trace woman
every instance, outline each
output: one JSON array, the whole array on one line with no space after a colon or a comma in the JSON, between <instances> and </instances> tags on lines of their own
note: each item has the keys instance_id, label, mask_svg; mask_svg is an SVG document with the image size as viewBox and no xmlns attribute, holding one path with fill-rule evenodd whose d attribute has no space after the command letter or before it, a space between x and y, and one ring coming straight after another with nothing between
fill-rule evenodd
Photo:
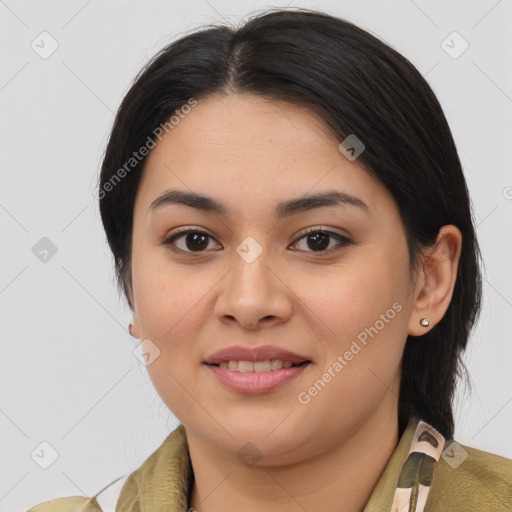
<instances>
[{"instance_id":1,"label":"woman","mask_svg":"<svg viewBox=\"0 0 512 512\"><path fill-rule=\"evenodd\" d=\"M181 424L142 465L121 481L116 511L320 510L367 511L509 511L512 506L512 460L455 443L452 398L462 366L460 359L480 310L481 290L480 258L465 179L448 124L433 91L409 61L369 33L345 21L318 12L279 10L257 16L237 30L222 26L196 32L167 46L142 70L120 106L103 162L98 192L103 223L114 256L118 281L135 315L129 331L140 341L145 365L160 396ZM93 497L61 498L33 507L31 511L68 510L100 511L106 490Z\"/></svg>"}]
</instances>

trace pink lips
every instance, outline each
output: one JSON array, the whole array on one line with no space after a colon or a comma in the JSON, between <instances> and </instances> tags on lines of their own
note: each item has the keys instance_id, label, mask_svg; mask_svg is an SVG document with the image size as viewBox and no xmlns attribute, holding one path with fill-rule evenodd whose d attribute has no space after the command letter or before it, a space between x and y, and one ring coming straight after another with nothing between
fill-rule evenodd
<instances>
[{"instance_id":1,"label":"pink lips","mask_svg":"<svg viewBox=\"0 0 512 512\"><path fill-rule=\"evenodd\" d=\"M310 360L307 356L303 356L277 347L267 345L253 348L248 348L241 346L233 346L222 349L210 355L204 362L207 364L217 364L223 361L235 360L250 361L256 361L270 359L279 359L285 361L290 361L294 363L299 363Z\"/></svg>"},{"instance_id":2,"label":"pink lips","mask_svg":"<svg viewBox=\"0 0 512 512\"><path fill-rule=\"evenodd\" d=\"M310 366L311 360L304 356L273 346L264 346L252 348L247 348L239 346L232 346L213 353L204 362L206 367L222 384L235 391L254 394L268 392L299 376ZM264 372L241 372L213 365L229 360L250 361L267 360L278 359L284 361L290 361L296 364L304 363L299 366Z\"/></svg>"}]
</instances>

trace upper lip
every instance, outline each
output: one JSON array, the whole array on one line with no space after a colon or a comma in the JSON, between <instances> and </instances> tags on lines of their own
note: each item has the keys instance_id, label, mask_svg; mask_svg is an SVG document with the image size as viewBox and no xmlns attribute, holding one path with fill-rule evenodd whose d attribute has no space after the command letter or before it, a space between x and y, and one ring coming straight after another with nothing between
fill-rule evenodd
<instances>
[{"instance_id":1,"label":"upper lip","mask_svg":"<svg viewBox=\"0 0 512 512\"><path fill-rule=\"evenodd\" d=\"M205 359L204 363L209 364L216 364L230 360L249 361L258 361L276 359L286 361L290 361L293 363L300 363L306 361L311 361L308 357L300 355L278 347L268 345L257 347L248 348L243 346L235 345L214 352Z\"/></svg>"}]
</instances>

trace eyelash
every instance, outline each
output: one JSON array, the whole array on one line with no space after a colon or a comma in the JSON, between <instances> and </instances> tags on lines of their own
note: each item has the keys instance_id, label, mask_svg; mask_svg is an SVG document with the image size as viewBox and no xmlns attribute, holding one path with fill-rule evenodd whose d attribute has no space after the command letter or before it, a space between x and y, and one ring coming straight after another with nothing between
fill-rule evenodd
<instances>
[{"instance_id":1,"label":"eyelash","mask_svg":"<svg viewBox=\"0 0 512 512\"><path fill-rule=\"evenodd\" d=\"M335 232L323 229L323 227L312 227L314 228L309 228L299 236L293 244L294 244L312 234L320 233L328 235L338 240L339 245L330 249L322 251L305 251L320 255L321 258L324 255L329 255L333 252L337 252L345 247L353 244L352 240ZM203 234L212 239L214 239L212 236L205 232L198 229L192 229L188 227L179 228L162 242L162 245L168 246L173 251L192 255L195 257L203 254L207 251L186 251L175 247L174 242L178 239L190 233L196 233Z\"/></svg>"}]
</instances>

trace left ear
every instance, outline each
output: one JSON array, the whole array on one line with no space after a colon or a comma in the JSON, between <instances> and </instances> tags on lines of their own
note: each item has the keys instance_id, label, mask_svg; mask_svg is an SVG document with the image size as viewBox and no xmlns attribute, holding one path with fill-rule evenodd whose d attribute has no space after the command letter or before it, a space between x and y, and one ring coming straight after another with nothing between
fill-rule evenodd
<instances>
[{"instance_id":1,"label":"left ear","mask_svg":"<svg viewBox=\"0 0 512 512\"><path fill-rule=\"evenodd\" d=\"M441 321L450 304L456 280L458 266L462 245L462 235L457 227L453 225L445 225L440 229L434 246L429 250L424 259L422 272L417 279L416 298L411 309L411 315L409 319L408 334L414 336L420 336L424 334ZM420 320L425 317L430 321L429 327L425 327L420 324Z\"/></svg>"}]
</instances>

